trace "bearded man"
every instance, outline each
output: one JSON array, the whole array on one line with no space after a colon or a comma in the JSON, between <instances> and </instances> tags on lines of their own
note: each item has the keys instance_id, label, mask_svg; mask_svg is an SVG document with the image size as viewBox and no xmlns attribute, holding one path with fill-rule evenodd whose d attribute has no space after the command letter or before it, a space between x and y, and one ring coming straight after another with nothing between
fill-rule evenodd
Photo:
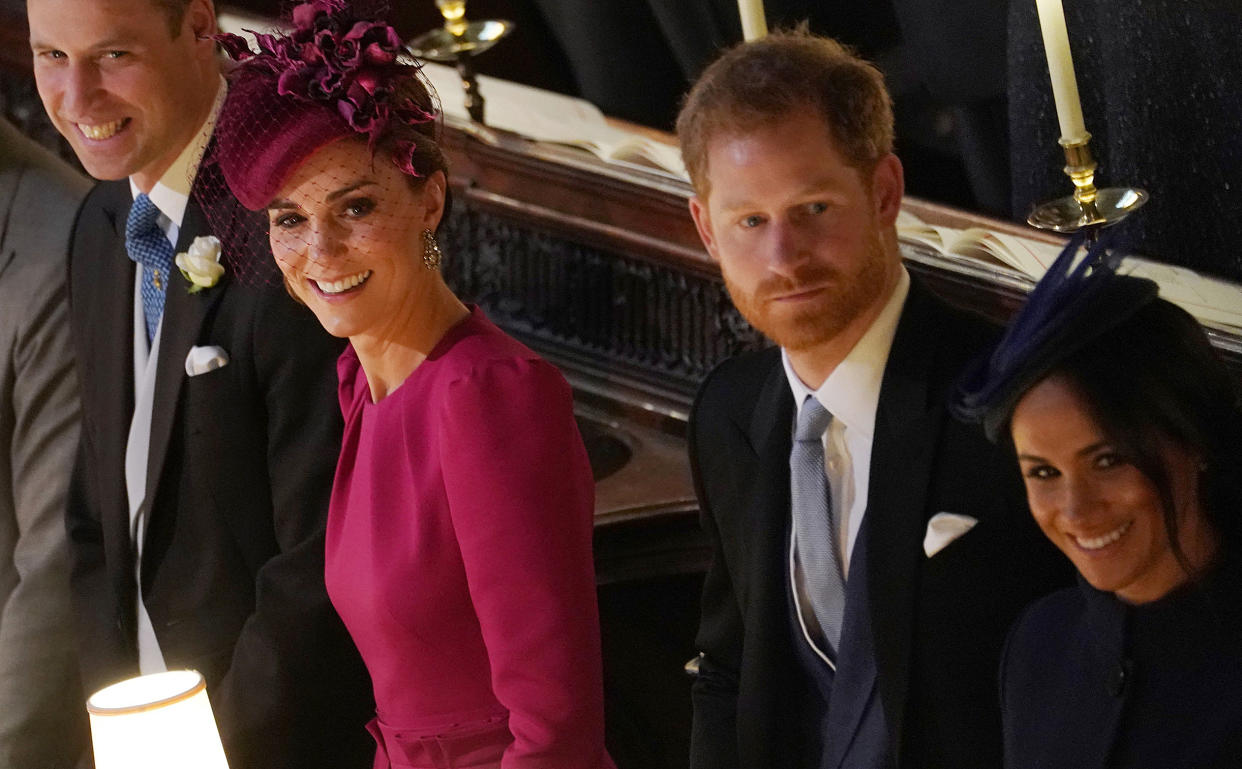
<instances>
[{"instance_id":1,"label":"bearded man","mask_svg":"<svg viewBox=\"0 0 1242 769\"><path fill-rule=\"evenodd\" d=\"M945 408L957 372L995 333L986 323L951 309L929 293L902 265L895 226L903 194L903 167L893 152L892 106L879 72L834 42L794 31L737 46L708 68L687 97L677 130L696 194L689 206L706 249L719 264L732 299L744 317L779 346L726 361L708 376L690 419L690 454L705 529L715 549L703 596L692 742L693 767L995 767L1002 763L996 669L1007 627L1026 602L1068 580L1068 574L1031 520L1012 461L977 429L953 422Z\"/></svg>"}]
</instances>

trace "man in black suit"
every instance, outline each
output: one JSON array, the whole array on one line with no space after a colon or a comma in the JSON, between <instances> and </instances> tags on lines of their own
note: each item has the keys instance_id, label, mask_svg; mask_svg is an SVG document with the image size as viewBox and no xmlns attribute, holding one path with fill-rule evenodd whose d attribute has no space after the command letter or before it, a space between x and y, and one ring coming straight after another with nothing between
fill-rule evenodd
<instances>
[{"instance_id":1,"label":"man in black suit","mask_svg":"<svg viewBox=\"0 0 1242 769\"><path fill-rule=\"evenodd\" d=\"M213 168L199 167L226 89L216 58L214 9L208 0L28 0L37 85L47 111L89 172L99 180L80 210L71 247L70 315L79 364L84 422L69 492L68 529L84 683L88 691L136 674L185 667L203 672L232 767L367 767L374 749L363 725L373 713L369 683L353 645L328 602L322 577L326 509L341 428L334 370L339 344L324 334L313 316L276 286L237 280L240 252L225 253L224 270L200 265L190 271L201 283L197 291L172 264L173 251L211 250L207 234L238 245L236 232L212 232L208 222L244 221L241 206L226 196L202 203L224 189ZM242 250L257 255L254 241Z\"/></svg>"},{"instance_id":2,"label":"man in black suit","mask_svg":"<svg viewBox=\"0 0 1242 769\"><path fill-rule=\"evenodd\" d=\"M803 33L781 33L732 49L708 69L687 98L677 128L696 193L689 206L707 250L720 265L731 296L743 316L780 346L726 361L704 383L691 417L690 450L704 527L715 549L703 596L691 761L693 767L997 767L1001 761L1000 717L996 699L996 665L1008 625L1025 603L1068 579L1068 571L1031 521L1012 462L976 429L952 421L944 407L957 372L993 334L987 326L942 304L902 267L895 226L903 191L902 167L892 152L892 113L880 74L832 41Z\"/></svg>"}]
</instances>

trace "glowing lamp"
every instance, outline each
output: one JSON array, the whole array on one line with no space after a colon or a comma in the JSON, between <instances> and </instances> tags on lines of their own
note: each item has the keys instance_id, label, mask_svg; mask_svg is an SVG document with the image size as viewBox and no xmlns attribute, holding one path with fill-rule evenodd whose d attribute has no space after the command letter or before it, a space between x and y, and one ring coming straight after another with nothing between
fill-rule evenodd
<instances>
[{"instance_id":1,"label":"glowing lamp","mask_svg":"<svg viewBox=\"0 0 1242 769\"><path fill-rule=\"evenodd\" d=\"M202 675L196 671L179 670L140 676L111 685L95 693L87 700L96 769L163 769L173 766L183 769L228 769L227 764Z\"/></svg>"}]
</instances>

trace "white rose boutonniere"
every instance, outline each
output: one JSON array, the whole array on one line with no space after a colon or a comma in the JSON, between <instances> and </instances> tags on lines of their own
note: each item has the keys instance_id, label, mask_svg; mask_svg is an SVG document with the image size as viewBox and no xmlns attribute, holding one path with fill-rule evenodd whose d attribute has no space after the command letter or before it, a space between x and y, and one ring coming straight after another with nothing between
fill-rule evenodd
<instances>
[{"instance_id":1,"label":"white rose boutonniere","mask_svg":"<svg viewBox=\"0 0 1242 769\"><path fill-rule=\"evenodd\" d=\"M175 258L175 262L182 274L191 285L187 292L192 294L216 285L225 270L219 262L221 254L221 243L217 237L209 235L196 237L187 251L178 253Z\"/></svg>"}]
</instances>

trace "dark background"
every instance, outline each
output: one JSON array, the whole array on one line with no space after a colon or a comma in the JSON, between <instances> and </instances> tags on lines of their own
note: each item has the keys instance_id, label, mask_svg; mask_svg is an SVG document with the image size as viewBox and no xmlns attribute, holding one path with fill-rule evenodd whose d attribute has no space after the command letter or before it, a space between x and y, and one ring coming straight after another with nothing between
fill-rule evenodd
<instances>
[{"instance_id":1,"label":"dark background","mask_svg":"<svg viewBox=\"0 0 1242 769\"><path fill-rule=\"evenodd\" d=\"M1242 283L1242 88L1242 1L1228 0L1063 0L1092 149L1100 165L1097 183L1145 187L1152 202L1121 226L1132 251ZM877 63L886 76L895 104L898 146L910 195L1021 222L1038 202L1068 194L1072 187L1059 169L1064 164L1033 0L766 0L770 29L806 22L813 31L837 37ZM477 60L479 72L587 98L609 115L670 131L681 96L717 51L742 39L735 0L469 0L468 19L503 18L516 22L516 32ZM23 0L0 0L1 109L32 135L51 145L59 140L30 100L29 71ZM407 39L442 24L433 0L396 0L389 16ZM245 0L223 5L274 18L287 0Z\"/></svg>"}]
</instances>

